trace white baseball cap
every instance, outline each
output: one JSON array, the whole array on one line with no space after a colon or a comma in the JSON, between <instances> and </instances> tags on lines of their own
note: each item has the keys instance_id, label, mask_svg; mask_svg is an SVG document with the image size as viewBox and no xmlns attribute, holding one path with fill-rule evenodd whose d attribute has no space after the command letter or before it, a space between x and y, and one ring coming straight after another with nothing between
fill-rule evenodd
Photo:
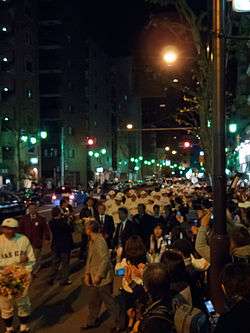
<instances>
[{"instance_id":1,"label":"white baseball cap","mask_svg":"<svg viewBox=\"0 0 250 333\"><path fill-rule=\"evenodd\" d=\"M117 193L113 190L112 190L107 193L111 196L112 196L116 194Z\"/></svg>"},{"instance_id":2,"label":"white baseball cap","mask_svg":"<svg viewBox=\"0 0 250 333\"><path fill-rule=\"evenodd\" d=\"M117 193L116 198L115 196L115 200L122 201L124 196L123 195L122 193Z\"/></svg>"},{"instance_id":3,"label":"white baseball cap","mask_svg":"<svg viewBox=\"0 0 250 333\"><path fill-rule=\"evenodd\" d=\"M4 220L1 226L3 227L14 228L18 228L18 221L16 219L12 218L8 218Z\"/></svg>"}]
</instances>

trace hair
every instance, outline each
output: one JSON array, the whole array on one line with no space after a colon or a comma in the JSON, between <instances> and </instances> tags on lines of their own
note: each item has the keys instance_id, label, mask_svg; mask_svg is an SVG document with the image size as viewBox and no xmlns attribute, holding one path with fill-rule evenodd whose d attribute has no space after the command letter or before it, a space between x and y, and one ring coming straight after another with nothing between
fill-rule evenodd
<instances>
[{"instance_id":1,"label":"hair","mask_svg":"<svg viewBox=\"0 0 250 333\"><path fill-rule=\"evenodd\" d=\"M226 265L222 273L220 278L221 282L224 286L225 290L227 294L230 298L235 298L242 297L250 301L250 288L249 290L250 282L250 264L248 263L231 263L227 265Z\"/></svg>"},{"instance_id":2,"label":"hair","mask_svg":"<svg viewBox=\"0 0 250 333\"><path fill-rule=\"evenodd\" d=\"M60 200L60 205L61 207L64 203L68 204L68 200L64 198Z\"/></svg>"},{"instance_id":3,"label":"hair","mask_svg":"<svg viewBox=\"0 0 250 333\"><path fill-rule=\"evenodd\" d=\"M154 301L155 300L165 298L168 296L170 289L170 277L165 265L161 264L149 264L146 268L143 275L143 279L144 285L147 291Z\"/></svg>"},{"instance_id":4,"label":"hair","mask_svg":"<svg viewBox=\"0 0 250 333\"><path fill-rule=\"evenodd\" d=\"M106 205L104 203L100 202L99 201L97 208L102 207L104 207L106 210Z\"/></svg>"},{"instance_id":5,"label":"hair","mask_svg":"<svg viewBox=\"0 0 250 333\"><path fill-rule=\"evenodd\" d=\"M127 260L131 262L132 265L137 265L141 263L146 263L146 249L142 240L140 236L134 235L133 235L126 241L125 246L124 256Z\"/></svg>"},{"instance_id":6,"label":"hair","mask_svg":"<svg viewBox=\"0 0 250 333\"><path fill-rule=\"evenodd\" d=\"M58 217L61 213L61 209L58 207L53 207L51 211L51 214L52 218Z\"/></svg>"},{"instance_id":7,"label":"hair","mask_svg":"<svg viewBox=\"0 0 250 333\"><path fill-rule=\"evenodd\" d=\"M192 253L193 253L193 249L192 245L188 240L184 239L179 239L175 241L173 245L173 249L177 251L181 252L184 257L185 258L189 258Z\"/></svg>"},{"instance_id":8,"label":"hair","mask_svg":"<svg viewBox=\"0 0 250 333\"><path fill-rule=\"evenodd\" d=\"M146 208L145 204L141 203L139 203L138 205L138 209L139 207L143 207L145 210Z\"/></svg>"},{"instance_id":9,"label":"hair","mask_svg":"<svg viewBox=\"0 0 250 333\"><path fill-rule=\"evenodd\" d=\"M100 227L99 223L95 220L91 220L87 222L86 225L86 229L90 229L91 231L91 232L95 233L99 233L100 229Z\"/></svg>"},{"instance_id":10,"label":"hair","mask_svg":"<svg viewBox=\"0 0 250 333\"><path fill-rule=\"evenodd\" d=\"M248 245L250 245L250 234L248 230L245 226L238 226L232 229L230 236L230 240L233 241L236 247L242 247Z\"/></svg>"},{"instance_id":11,"label":"hair","mask_svg":"<svg viewBox=\"0 0 250 333\"><path fill-rule=\"evenodd\" d=\"M189 279L188 275L182 255L173 250L169 250L165 252L164 252L161 257L161 263L165 265L168 272L170 276L172 284L173 283L180 283L184 282L185 283L189 283Z\"/></svg>"},{"instance_id":12,"label":"hair","mask_svg":"<svg viewBox=\"0 0 250 333\"><path fill-rule=\"evenodd\" d=\"M128 215L128 209L125 207L120 207L118 210L118 212L121 212L127 215Z\"/></svg>"}]
</instances>

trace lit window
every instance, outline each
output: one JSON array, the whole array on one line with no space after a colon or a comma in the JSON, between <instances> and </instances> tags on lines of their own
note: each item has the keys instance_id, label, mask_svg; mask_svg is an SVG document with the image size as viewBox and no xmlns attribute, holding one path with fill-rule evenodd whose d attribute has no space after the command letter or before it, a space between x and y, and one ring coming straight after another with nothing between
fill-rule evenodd
<instances>
[{"instance_id":1,"label":"lit window","mask_svg":"<svg viewBox=\"0 0 250 333\"><path fill-rule=\"evenodd\" d=\"M26 96L28 99L32 99L33 95L33 94L31 89L27 89L26 92Z\"/></svg>"},{"instance_id":2,"label":"lit window","mask_svg":"<svg viewBox=\"0 0 250 333\"><path fill-rule=\"evenodd\" d=\"M3 26L2 29L3 32L7 32L7 27Z\"/></svg>"},{"instance_id":3,"label":"lit window","mask_svg":"<svg viewBox=\"0 0 250 333\"><path fill-rule=\"evenodd\" d=\"M8 58L6 57L4 57L3 60L3 62L8 62Z\"/></svg>"}]
</instances>

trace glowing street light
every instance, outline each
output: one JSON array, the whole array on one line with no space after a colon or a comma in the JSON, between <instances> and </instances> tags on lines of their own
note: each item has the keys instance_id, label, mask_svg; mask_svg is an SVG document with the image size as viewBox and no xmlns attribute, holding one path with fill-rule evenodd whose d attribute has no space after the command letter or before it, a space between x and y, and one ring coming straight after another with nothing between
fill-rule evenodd
<instances>
[{"instance_id":1,"label":"glowing street light","mask_svg":"<svg viewBox=\"0 0 250 333\"><path fill-rule=\"evenodd\" d=\"M26 143L28 140L28 136L26 135L22 135L20 139L21 139L22 142Z\"/></svg>"},{"instance_id":2,"label":"glowing street light","mask_svg":"<svg viewBox=\"0 0 250 333\"><path fill-rule=\"evenodd\" d=\"M126 126L128 130L132 130L133 128L133 124L131 123L127 124Z\"/></svg>"},{"instance_id":3,"label":"glowing street light","mask_svg":"<svg viewBox=\"0 0 250 333\"><path fill-rule=\"evenodd\" d=\"M97 158L101 155L97 152L95 154L94 152L94 157Z\"/></svg>"},{"instance_id":4,"label":"glowing street light","mask_svg":"<svg viewBox=\"0 0 250 333\"><path fill-rule=\"evenodd\" d=\"M36 137L31 137L30 139L30 143L34 145L35 143L36 145L37 141Z\"/></svg>"},{"instance_id":5,"label":"glowing street light","mask_svg":"<svg viewBox=\"0 0 250 333\"><path fill-rule=\"evenodd\" d=\"M177 153L176 149L175 151L174 149L172 152L173 155L176 155Z\"/></svg>"},{"instance_id":6,"label":"glowing street light","mask_svg":"<svg viewBox=\"0 0 250 333\"><path fill-rule=\"evenodd\" d=\"M237 12L250 12L250 1L248 0L233 0L233 10Z\"/></svg>"},{"instance_id":7,"label":"glowing street light","mask_svg":"<svg viewBox=\"0 0 250 333\"><path fill-rule=\"evenodd\" d=\"M101 148L101 154L104 155L108 152L107 151L104 147L102 150Z\"/></svg>"},{"instance_id":8,"label":"glowing street light","mask_svg":"<svg viewBox=\"0 0 250 333\"><path fill-rule=\"evenodd\" d=\"M177 55L176 51L173 49L169 49L165 51L163 56L163 60L169 65L171 65L175 63L177 59L178 56Z\"/></svg>"},{"instance_id":9,"label":"glowing street light","mask_svg":"<svg viewBox=\"0 0 250 333\"><path fill-rule=\"evenodd\" d=\"M48 135L47 131L42 131L41 130L40 135L42 139L46 139Z\"/></svg>"},{"instance_id":10,"label":"glowing street light","mask_svg":"<svg viewBox=\"0 0 250 333\"><path fill-rule=\"evenodd\" d=\"M88 154L91 158L94 154L94 152L93 151L89 151Z\"/></svg>"},{"instance_id":11,"label":"glowing street light","mask_svg":"<svg viewBox=\"0 0 250 333\"><path fill-rule=\"evenodd\" d=\"M237 124L236 123L233 123L229 124L229 132L232 133L236 133L237 131Z\"/></svg>"},{"instance_id":12,"label":"glowing street light","mask_svg":"<svg viewBox=\"0 0 250 333\"><path fill-rule=\"evenodd\" d=\"M170 147L168 146L166 146L165 149L165 151L170 151Z\"/></svg>"}]
</instances>

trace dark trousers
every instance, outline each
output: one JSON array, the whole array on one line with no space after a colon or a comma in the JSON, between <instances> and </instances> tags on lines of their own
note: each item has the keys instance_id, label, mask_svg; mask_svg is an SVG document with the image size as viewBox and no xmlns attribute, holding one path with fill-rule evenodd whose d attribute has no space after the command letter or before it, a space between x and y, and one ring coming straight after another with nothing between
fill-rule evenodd
<instances>
[{"instance_id":1,"label":"dark trousers","mask_svg":"<svg viewBox=\"0 0 250 333\"><path fill-rule=\"evenodd\" d=\"M112 328L114 327L118 327L119 329L119 308L117 303L112 295L113 288L113 284L112 283L104 286L98 287L89 287L90 296L89 307L89 314L88 319L87 321L88 325L94 325L98 318L100 314L102 303L104 303L111 317Z\"/></svg>"},{"instance_id":2,"label":"dark trousers","mask_svg":"<svg viewBox=\"0 0 250 333\"><path fill-rule=\"evenodd\" d=\"M56 280L56 279L60 280L60 283L63 284L67 282L69 275L69 269L70 257L70 253L66 252L61 252L55 251L53 259L52 267L50 276L51 280ZM61 266L61 270L60 267L60 265Z\"/></svg>"}]
</instances>

